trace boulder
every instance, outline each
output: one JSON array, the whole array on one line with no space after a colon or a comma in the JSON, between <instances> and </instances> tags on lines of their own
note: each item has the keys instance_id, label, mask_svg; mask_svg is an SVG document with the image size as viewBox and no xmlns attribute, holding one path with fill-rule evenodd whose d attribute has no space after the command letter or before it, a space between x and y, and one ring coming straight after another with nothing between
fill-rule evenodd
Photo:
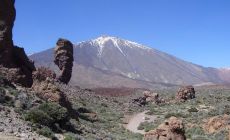
<instances>
[{"instance_id":1,"label":"boulder","mask_svg":"<svg viewBox=\"0 0 230 140\"><path fill-rule=\"evenodd\" d=\"M229 129L230 131L230 123L229 125L230 120L230 116L228 115L224 115L222 116L218 116L212 117L208 119L204 120L203 128L206 132L210 133L214 133L224 129Z\"/></svg>"},{"instance_id":2,"label":"boulder","mask_svg":"<svg viewBox=\"0 0 230 140\"><path fill-rule=\"evenodd\" d=\"M171 117L162 124L158 126L158 128L149 132L147 132L144 136L143 140L186 140L185 133L184 125L181 119L179 119L175 117Z\"/></svg>"},{"instance_id":3,"label":"boulder","mask_svg":"<svg viewBox=\"0 0 230 140\"><path fill-rule=\"evenodd\" d=\"M14 21L16 16L16 11L14 6L15 0L1 0L0 3L0 66L1 64L0 71L1 75L3 75L11 82L27 87L31 87L33 82L32 77L32 73L35 69L34 63L30 61L25 52L24 49L16 46L14 46L12 38L12 30L14 25Z\"/></svg>"},{"instance_id":4,"label":"boulder","mask_svg":"<svg viewBox=\"0 0 230 140\"><path fill-rule=\"evenodd\" d=\"M193 86L183 86L185 87L181 87L178 91L176 95L176 99L182 101L184 101L195 98L195 90Z\"/></svg>"},{"instance_id":5,"label":"boulder","mask_svg":"<svg viewBox=\"0 0 230 140\"><path fill-rule=\"evenodd\" d=\"M140 98L132 99L132 103L136 104L140 106L145 106L147 104L146 97L138 97Z\"/></svg>"},{"instance_id":6,"label":"boulder","mask_svg":"<svg viewBox=\"0 0 230 140\"><path fill-rule=\"evenodd\" d=\"M146 96L146 100L147 102L151 102L159 100L159 95L160 94L149 91L145 91L143 92L144 96L145 98Z\"/></svg>"},{"instance_id":7,"label":"boulder","mask_svg":"<svg viewBox=\"0 0 230 140\"><path fill-rule=\"evenodd\" d=\"M73 56L73 44L69 41L65 39L59 39L56 44L57 45L54 51L54 57L55 55L54 63L58 66L61 71L61 75L58 78L59 81L66 84L70 81L72 73L73 61L74 61Z\"/></svg>"}]
</instances>

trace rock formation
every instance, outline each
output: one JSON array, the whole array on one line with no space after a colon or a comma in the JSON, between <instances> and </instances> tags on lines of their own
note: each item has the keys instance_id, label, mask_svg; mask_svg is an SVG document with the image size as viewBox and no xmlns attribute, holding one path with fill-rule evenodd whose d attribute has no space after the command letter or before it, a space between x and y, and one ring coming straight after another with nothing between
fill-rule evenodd
<instances>
[{"instance_id":1,"label":"rock formation","mask_svg":"<svg viewBox=\"0 0 230 140\"><path fill-rule=\"evenodd\" d=\"M145 106L147 104L146 97L139 97L135 99L132 99L132 103L136 104L140 106Z\"/></svg>"},{"instance_id":2,"label":"rock formation","mask_svg":"<svg viewBox=\"0 0 230 140\"><path fill-rule=\"evenodd\" d=\"M16 46L14 46L12 38L12 31L16 15L16 11L14 7L15 0L1 0L0 3L0 63L1 67L0 68L1 74L5 76L9 81L28 87L32 86L33 81L32 78L32 73L35 69L35 68L34 64L30 61L26 54L25 55L24 49Z\"/></svg>"},{"instance_id":3,"label":"rock formation","mask_svg":"<svg viewBox=\"0 0 230 140\"><path fill-rule=\"evenodd\" d=\"M78 117L76 111L72 108L72 104L69 100L64 92L60 90L60 88L57 82L55 82L55 73L52 71L46 68L42 67L43 68L38 68L33 74L34 81L32 87L33 90L38 97L46 101L50 102L54 102L59 104L67 109L69 114L74 117L76 118Z\"/></svg>"},{"instance_id":4,"label":"rock formation","mask_svg":"<svg viewBox=\"0 0 230 140\"><path fill-rule=\"evenodd\" d=\"M181 87L177 93L176 98L177 99L183 101L184 101L195 98L195 90L193 86L183 86L185 87Z\"/></svg>"},{"instance_id":5,"label":"rock formation","mask_svg":"<svg viewBox=\"0 0 230 140\"><path fill-rule=\"evenodd\" d=\"M58 66L61 71L61 75L59 76L58 80L63 83L68 84L69 80L70 81L72 73L73 61L74 61L73 56L73 44L69 41L65 39L59 39L56 44L57 45L55 49L55 58L54 63Z\"/></svg>"},{"instance_id":6,"label":"rock formation","mask_svg":"<svg viewBox=\"0 0 230 140\"><path fill-rule=\"evenodd\" d=\"M145 91L143 92L145 99L146 97L146 102L151 102L156 104L165 103L165 100L161 98L160 98L158 93L156 93L149 91Z\"/></svg>"},{"instance_id":7,"label":"rock formation","mask_svg":"<svg viewBox=\"0 0 230 140\"><path fill-rule=\"evenodd\" d=\"M147 103L148 102L153 101L155 101L159 99L159 94L158 93L154 93L150 91L144 91L143 93L146 98Z\"/></svg>"},{"instance_id":8,"label":"rock formation","mask_svg":"<svg viewBox=\"0 0 230 140\"><path fill-rule=\"evenodd\" d=\"M218 116L212 117L208 119L204 120L204 123L203 128L206 132L210 133L214 133L219 131L222 130L226 129L230 130L230 126L229 122L230 120L230 116L228 115L224 115L222 116Z\"/></svg>"},{"instance_id":9,"label":"rock formation","mask_svg":"<svg viewBox=\"0 0 230 140\"><path fill-rule=\"evenodd\" d=\"M146 90L146 91L143 92L143 96L141 97L135 98L137 99L132 99L132 103L136 104L140 106L144 106L149 103L154 103L156 104L165 103L165 100L161 98L160 98L158 93L155 93L151 91Z\"/></svg>"},{"instance_id":10,"label":"rock formation","mask_svg":"<svg viewBox=\"0 0 230 140\"><path fill-rule=\"evenodd\" d=\"M37 68L37 70L33 72L33 84L32 89L36 92L37 96L46 101L53 102L61 103L60 102L62 96L61 95L62 93L59 88L55 83L55 79L54 81L56 75L55 74L52 70L48 70L50 69L43 67L39 67L41 68Z\"/></svg>"},{"instance_id":11,"label":"rock formation","mask_svg":"<svg viewBox=\"0 0 230 140\"><path fill-rule=\"evenodd\" d=\"M16 16L16 12L14 6L14 0L1 0L0 3L0 64L4 66L9 66L10 63L8 62L12 62L13 42L12 39L12 30L14 23L15 18Z\"/></svg>"},{"instance_id":12,"label":"rock formation","mask_svg":"<svg viewBox=\"0 0 230 140\"><path fill-rule=\"evenodd\" d=\"M156 129L146 133L144 136L144 140L186 140L184 126L182 120L179 119L175 117L171 117L162 124Z\"/></svg>"}]
</instances>

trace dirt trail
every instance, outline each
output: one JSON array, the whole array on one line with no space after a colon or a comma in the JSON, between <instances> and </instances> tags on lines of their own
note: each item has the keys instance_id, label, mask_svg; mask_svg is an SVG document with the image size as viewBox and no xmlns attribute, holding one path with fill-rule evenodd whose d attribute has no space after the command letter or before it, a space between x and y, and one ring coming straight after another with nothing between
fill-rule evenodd
<instances>
[{"instance_id":1,"label":"dirt trail","mask_svg":"<svg viewBox=\"0 0 230 140\"><path fill-rule=\"evenodd\" d=\"M145 133L145 131L143 130L138 130L138 126L143 122L154 122L154 121L156 118L156 116L152 115L147 115L146 112L148 111L144 111L144 112L139 113L132 116L131 117L128 122L128 124L124 127L134 133L146 134ZM147 120L145 120L145 118L150 118Z\"/></svg>"},{"instance_id":2,"label":"dirt trail","mask_svg":"<svg viewBox=\"0 0 230 140\"><path fill-rule=\"evenodd\" d=\"M8 136L0 134L0 140L22 140L18 137L12 136Z\"/></svg>"}]
</instances>

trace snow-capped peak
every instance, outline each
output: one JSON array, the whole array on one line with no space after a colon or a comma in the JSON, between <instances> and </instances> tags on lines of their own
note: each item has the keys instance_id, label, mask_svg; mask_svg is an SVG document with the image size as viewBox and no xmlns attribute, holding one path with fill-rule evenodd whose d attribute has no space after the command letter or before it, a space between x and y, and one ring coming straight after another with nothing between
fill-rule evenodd
<instances>
[{"instance_id":1,"label":"snow-capped peak","mask_svg":"<svg viewBox=\"0 0 230 140\"><path fill-rule=\"evenodd\" d=\"M92 44L93 45L100 47L99 48L98 56L99 55L101 55L103 51L103 49L106 45L107 42L111 41L115 47L117 47L118 50L125 56L125 55L124 51L123 51L121 46L126 47L135 48L139 48L144 49L151 50L151 48L149 48L135 42L130 41L118 38L119 37L104 36L100 36L102 37L99 37L90 41Z\"/></svg>"},{"instance_id":2,"label":"snow-capped peak","mask_svg":"<svg viewBox=\"0 0 230 140\"><path fill-rule=\"evenodd\" d=\"M117 43L119 39L115 37L106 36L102 36L97 38L91 41L94 43L96 43L100 46L103 46L106 42L111 41L115 44L113 45L119 45Z\"/></svg>"}]
</instances>

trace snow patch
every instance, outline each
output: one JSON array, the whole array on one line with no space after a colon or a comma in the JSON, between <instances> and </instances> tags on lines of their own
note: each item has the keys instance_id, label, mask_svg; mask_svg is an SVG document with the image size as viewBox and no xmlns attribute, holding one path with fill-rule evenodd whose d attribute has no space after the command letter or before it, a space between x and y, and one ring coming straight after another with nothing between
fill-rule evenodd
<instances>
[{"instance_id":1,"label":"snow patch","mask_svg":"<svg viewBox=\"0 0 230 140\"><path fill-rule=\"evenodd\" d=\"M99 47L98 51L98 55L101 56L103 51L103 47L104 48L106 43L109 41L111 41L116 48L125 56L124 52L122 50L119 45L120 45L119 42L119 41L116 37L102 36L98 38L91 41L92 45L98 46Z\"/></svg>"},{"instance_id":2,"label":"snow patch","mask_svg":"<svg viewBox=\"0 0 230 140\"><path fill-rule=\"evenodd\" d=\"M119 50L122 55L126 56L126 55L122 49L121 46L126 47L134 48L138 48L148 50L154 50L151 48L149 48L135 42L130 41L121 39L116 37L106 36L102 36L98 38L90 41L91 45L99 47L98 48L98 56L101 56L103 52L104 47L106 47L105 43L106 44L109 41L111 41L115 47Z\"/></svg>"}]
</instances>

